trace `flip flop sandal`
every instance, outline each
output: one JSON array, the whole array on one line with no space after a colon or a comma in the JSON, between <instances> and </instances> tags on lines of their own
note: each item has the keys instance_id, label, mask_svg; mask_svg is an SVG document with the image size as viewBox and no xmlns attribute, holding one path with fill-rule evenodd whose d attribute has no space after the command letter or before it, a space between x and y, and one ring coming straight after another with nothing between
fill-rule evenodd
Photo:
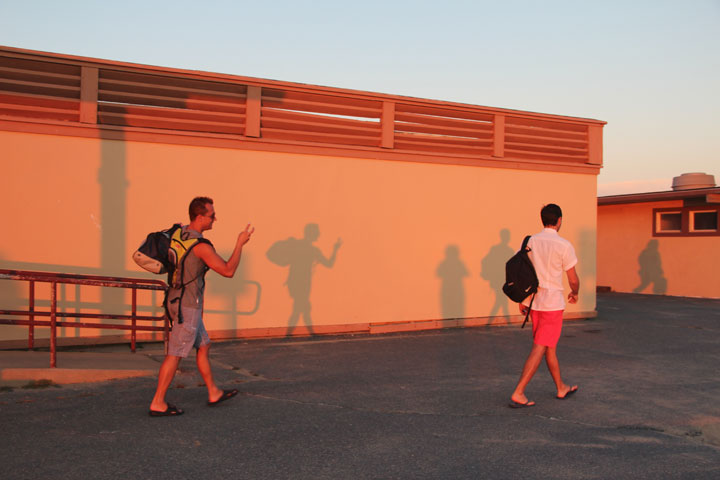
<instances>
[{"instance_id":1,"label":"flip flop sandal","mask_svg":"<svg viewBox=\"0 0 720 480\"><path fill-rule=\"evenodd\" d=\"M566 393L564 397L556 396L556 399L562 400L566 399L578 391L579 388L577 387L575 388L570 390Z\"/></svg>"},{"instance_id":2,"label":"flip flop sandal","mask_svg":"<svg viewBox=\"0 0 720 480\"><path fill-rule=\"evenodd\" d=\"M165 411L149 410L149 415L153 417L175 416L182 415L184 411L171 404L167 404L167 407Z\"/></svg>"},{"instance_id":3,"label":"flip flop sandal","mask_svg":"<svg viewBox=\"0 0 720 480\"><path fill-rule=\"evenodd\" d=\"M516 408L514 409L523 408L535 407L535 403L529 400L525 403L521 403L512 401L511 402L508 406L511 408Z\"/></svg>"},{"instance_id":4,"label":"flip flop sandal","mask_svg":"<svg viewBox=\"0 0 720 480\"><path fill-rule=\"evenodd\" d=\"M213 402L208 401L208 406L215 406L222 402L231 398L238 394L238 390L236 389L232 389L234 390L223 390L223 393L220 398Z\"/></svg>"}]
</instances>

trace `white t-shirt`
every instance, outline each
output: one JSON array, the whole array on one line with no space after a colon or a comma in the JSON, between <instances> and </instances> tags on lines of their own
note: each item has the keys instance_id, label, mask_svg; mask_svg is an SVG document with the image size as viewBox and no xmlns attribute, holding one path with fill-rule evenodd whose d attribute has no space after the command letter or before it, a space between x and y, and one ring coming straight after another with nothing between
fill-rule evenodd
<instances>
[{"instance_id":1,"label":"white t-shirt","mask_svg":"<svg viewBox=\"0 0 720 480\"><path fill-rule=\"evenodd\" d=\"M528 255L534 266L539 282L539 287L531 309L539 311L550 311L565 310L565 300L563 280L563 274L577 264L577 258L572 244L560 236L556 230L551 228L545 228L541 232L532 236L528 244L531 250Z\"/></svg>"}]
</instances>

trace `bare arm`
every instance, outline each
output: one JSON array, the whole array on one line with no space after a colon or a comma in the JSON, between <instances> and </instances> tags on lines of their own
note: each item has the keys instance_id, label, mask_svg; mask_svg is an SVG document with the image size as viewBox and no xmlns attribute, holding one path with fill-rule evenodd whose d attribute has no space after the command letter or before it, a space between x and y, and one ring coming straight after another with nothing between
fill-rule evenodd
<instances>
[{"instance_id":1,"label":"bare arm","mask_svg":"<svg viewBox=\"0 0 720 480\"><path fill-rule=\"evenodd\" d=\"M249 241L254 229L248 224L245 230L241 232L238 236L234 250L227 262L218 255L212 246L206 243L202 243L196 246L193 250L196 256L205 262L207 266L221 275L229 278L233 277L239 264L242 252L242 247Z\"/></svg>"},{"instance_id":2,"label":"bare arm","mask_svg":"<svg viewBox=\"0 0 720 480\"><path fill-rule=\"evenodd\" d=\"M568 296L568 302L572 304L577 303L578 298L578 294L580 285L579 280L575 267L573 267L566 271L567 276L571 291Z\"/></svg>"}]
</instances>

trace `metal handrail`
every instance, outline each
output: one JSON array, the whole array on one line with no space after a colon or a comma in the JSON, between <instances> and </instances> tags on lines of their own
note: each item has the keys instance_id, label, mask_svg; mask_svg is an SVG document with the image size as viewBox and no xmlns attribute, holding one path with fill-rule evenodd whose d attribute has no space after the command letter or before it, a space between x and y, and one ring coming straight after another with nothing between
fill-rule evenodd
<instances>
[{"instance_id":1,"label":"metal handrail","mask_svg":"<svg viewBox=\"0 0 720 480\"><path fill-rule=\"evenodd\" d=\"M50 368L56 368L57 327L116 329L131 331L131 351L136 352L136 331L163 331L163 341L167 344L169 329L169 321L165 315L159 316L137 315L137 289L163 291L168 287L163 281L134 278L30 271L0 269L0 279L24 281L29 281L28 310L0 310L0 316L27 316L27 320L0 318L0 324L21 325L28 325L28 349L34 348L34 330L35 326L50 327ZM57 312L57 284L69 284L132 289L131 315ZM35 309L35 286L37 282L50 284L50 311L39 311ZM130 325L63 321L57 319L67 317L82 319L115 320L131 321ZM137 321L163 322L163 326L147 325L137 325ZM49 320L36 320L35 317L49 317Z\"/></svg>"}]
</instances>

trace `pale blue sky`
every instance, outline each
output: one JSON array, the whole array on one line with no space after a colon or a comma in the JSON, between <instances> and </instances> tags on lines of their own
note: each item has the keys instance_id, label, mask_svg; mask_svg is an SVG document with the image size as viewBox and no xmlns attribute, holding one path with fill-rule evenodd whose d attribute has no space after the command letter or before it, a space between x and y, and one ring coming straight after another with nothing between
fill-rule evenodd
<instances>
[{"instance_id":1,"label":"pale blue sky","mask_svg":"<svg viewBox=\"0 0 720 480\"><path fill-rule=\"evenodd\" d=\"M713 174L720 183L720 0L531 1L527 0L483 1L365 0L361 2L317 0L310 2L276 0L271 2L215 0L128 0L117 2L82 0L0 0L0 45L138 63L240 75L598 119L609 122L605 129L605 165L598 179L599 194L668 190L673 176L696 171Z\"/></svg>"}]
</instances>

